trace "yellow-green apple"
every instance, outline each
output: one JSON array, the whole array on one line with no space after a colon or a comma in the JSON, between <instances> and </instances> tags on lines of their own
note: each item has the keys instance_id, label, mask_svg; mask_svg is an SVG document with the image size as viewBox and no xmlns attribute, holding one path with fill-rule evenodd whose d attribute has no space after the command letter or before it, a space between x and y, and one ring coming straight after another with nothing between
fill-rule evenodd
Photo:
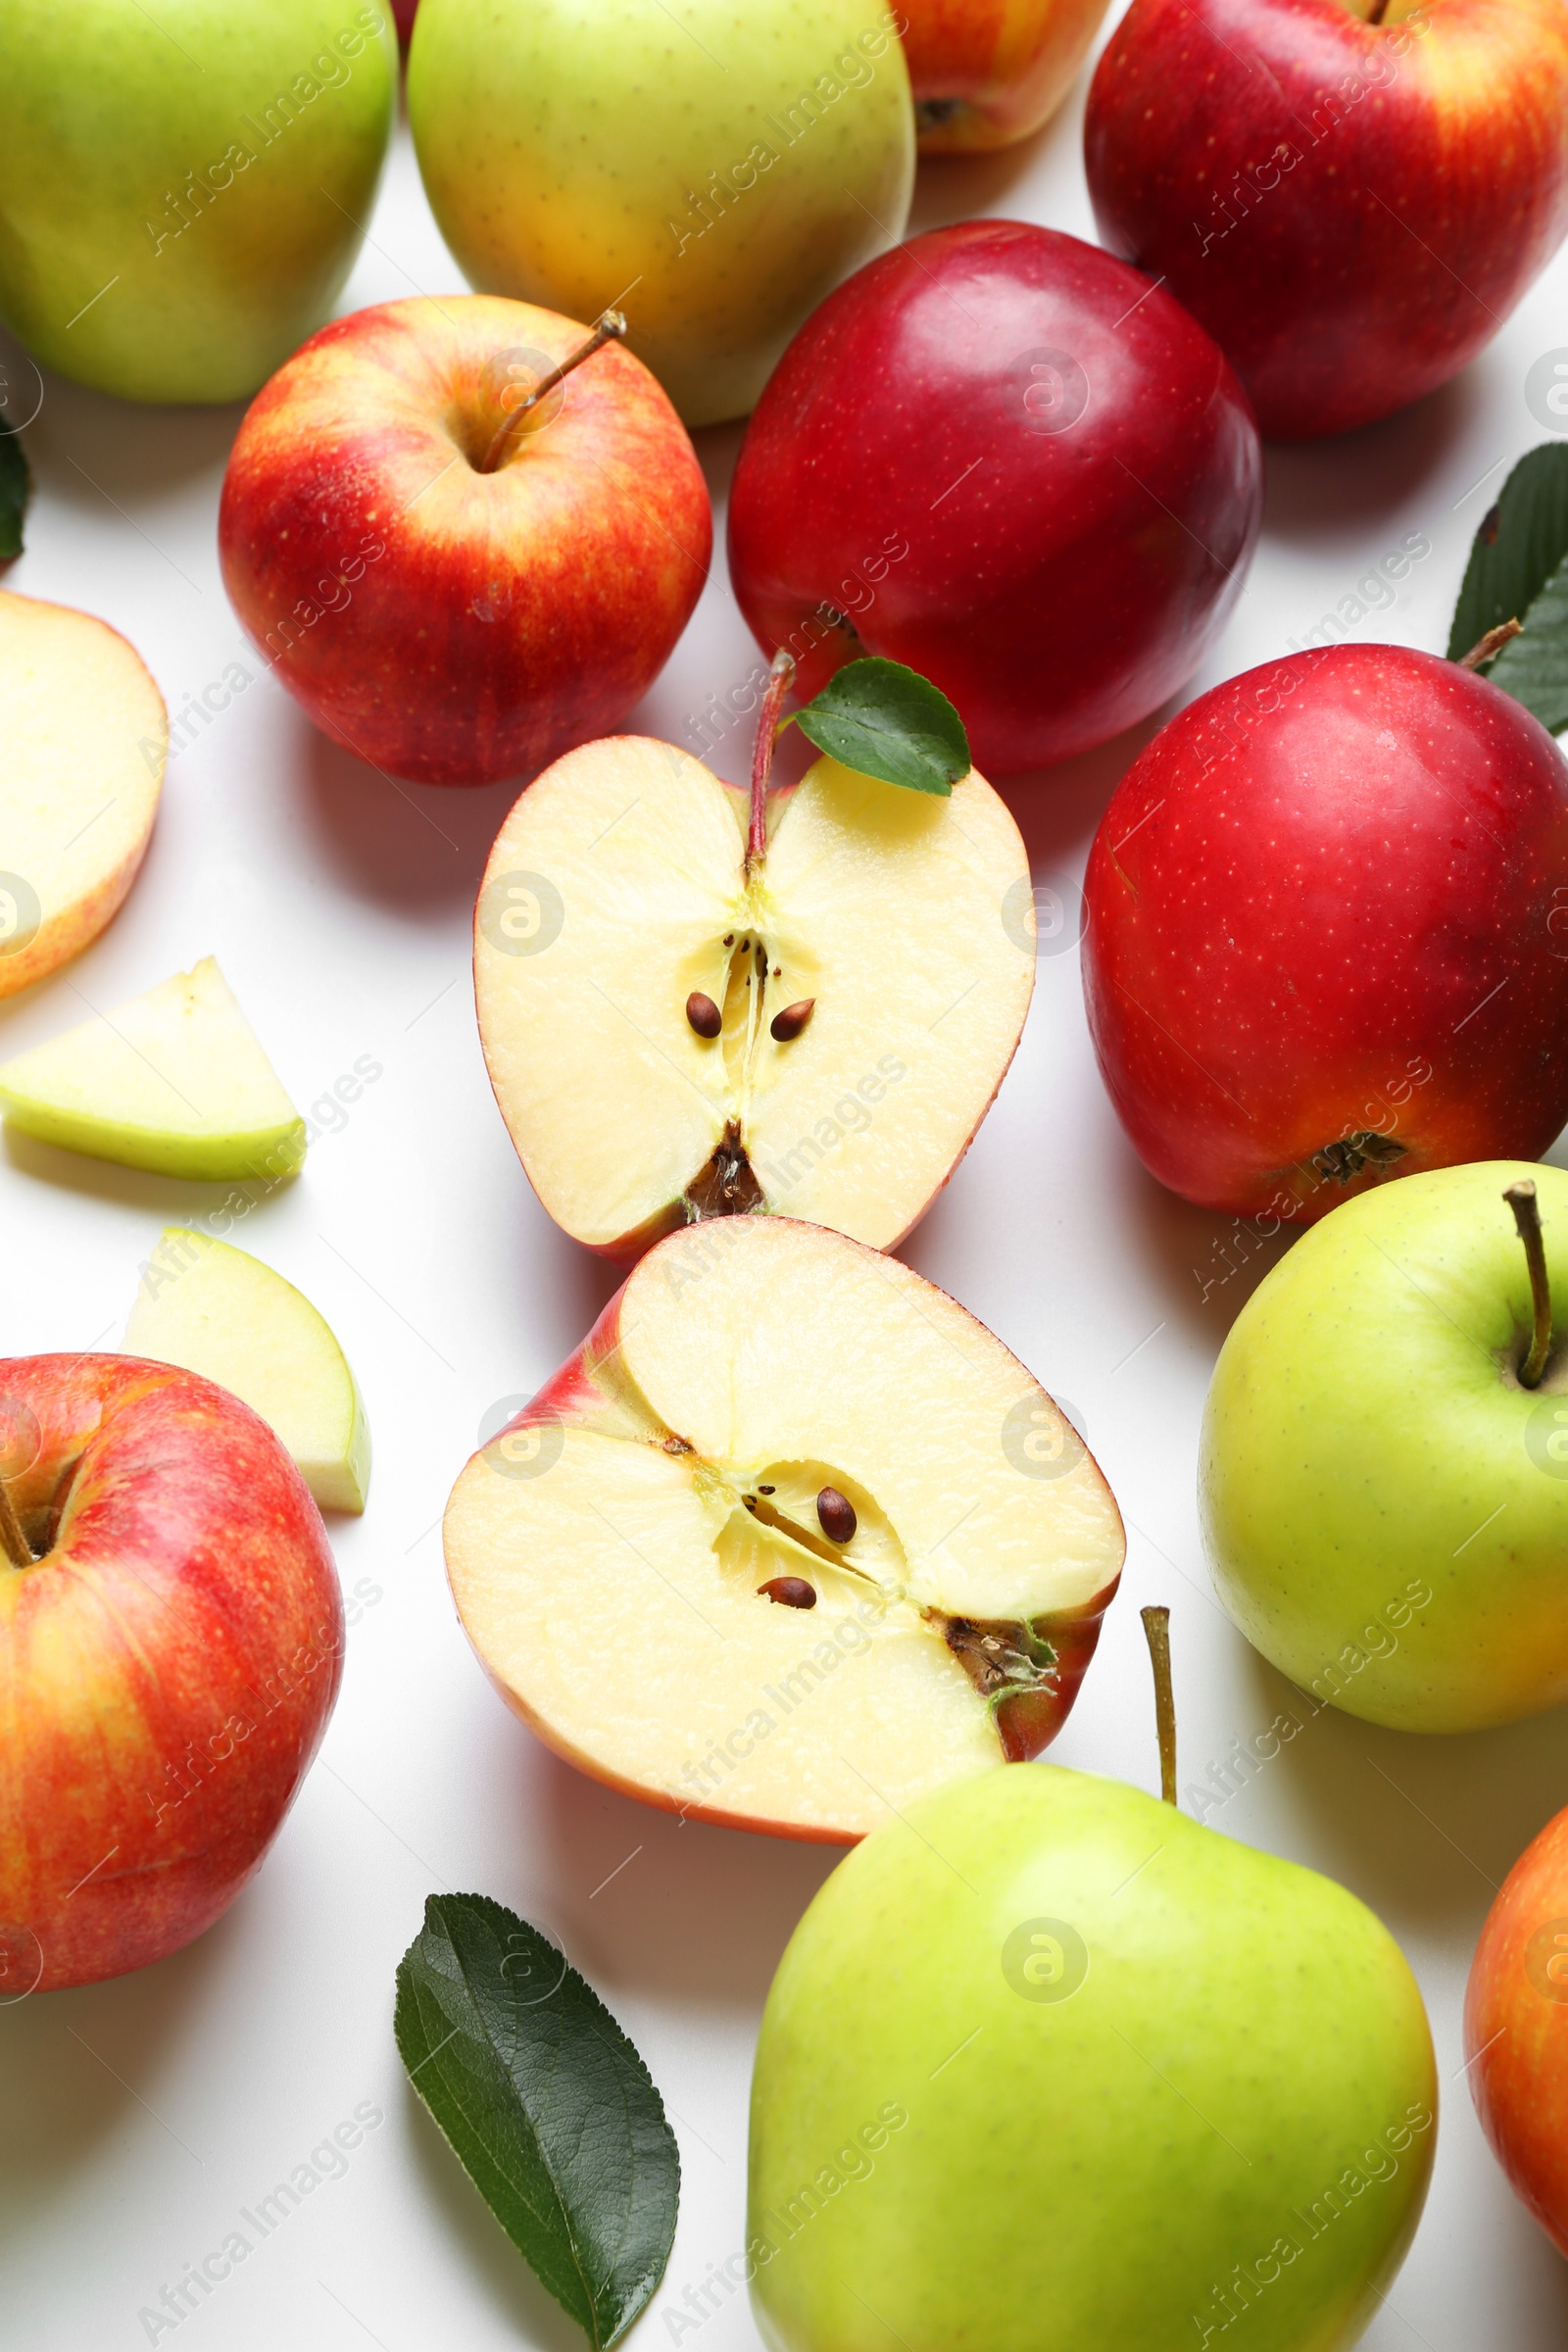
<instances>
[{"instance_id":1,"label":"yellow-green apple","mask_svg":"<svg viewBox=\"0 0 1568 2352\"><path fill-rule=\"evenodd\" d=\"M163 0L156 12L117 0L82 0L64 10L45 0L0 0L0 312L36 356L68 376L136 401L223 403L248 395L328 313L357 257L390 136L396 94L398 47L385 0Z\"/></svg>"},{"instance_id":2,"label":"yellow-green apple","mask_svg":"<svg viewBox=\"0 0 1568 2352\"><path fill-rule=\"evenodd\" d=\"M175 1952L220 1917L259 1867L316 1752L338 1690L343 1638L342 1597L318 1513L293 1464L260 1417L222 1389L185 1372L122 1356L56 1354L0 1361L0 1901L10 1979L30 1970L34 1986L48 1990L122 1974Z\"/></svg>"},{"instance_id":3,"label":"yellow-green apple","mask_svg":"<svg viewBox=\"0 0 1568 2352\"><path fill-rule=\"evenodd\" d=\"M841 1861L795 1930L766 2001L753 2078L747 2267L760 2332L770 2352L877 2352L890 2342L946 2352L1218 2352L1226 2334L1256 2352L1343 2352L1375 2317L1416 2229L1433 2162L1437 2085L1430 2031L1411 1972L1382 1923L1333 1881L1222 1837L1125 1784L1046 1766L991 1771L914 1802Z\"/></svg>"},{"instance_id":4,"label":"yellow-green apple","mask_svg":"<svg viewBox=\"0 0 1568 2352\"><path fill-rule=\"evenodd\" d=\"M1134 0L1103 51L1091 87L1085 138L1090 188L1102 241L1165 282L1221 344L1250 391L1265 434L1294 437L1333 433L1386 415L1449 379L1496 333L1568 230L1568 10L1561 0Z\"/></svg>"},{"instance_id":5,"label":"yellow-green apple","mask_svg":"<svg viewBox=\"0 0 1568 2352\"><path fill-rule=\"evenodd\" d=\"M791 334L840 279L902 235L913 185L914 143L908 77L893 16L879 0L758 0L741 10L722 0L535 0L524 9L483 0L422 0L409 60L408 110L426 193L445 238L473 286L592 318L609 303L625 306L634 349L662 379L687 423L707 423L748 413Z\"/></svg>"},{"instance_id":6,"label":"yellow-green apple","mask_svg":"<svg viewBox=\"0 0 1568 2352\"><path fill-rule=\"evenodd\" d=\"M104 622L69 608L0 590L0 704L7 715L7 752L0 786L0 999L29 985L81 952L114 917L138 872L156 817L167 756L168 715L158 687L127 641Z\"/></svg>"},{"instance_id":7,"label":"yellow-green apple","mask_svg":"<svg viewBox=\"0 0 1568 2352\"><path fill-rule=\"evenodd\" d=\"M305 1159L306 1129L212 957L107 1015L100 1015L0 1065L0 1114L13 1125L53 1145L164 1174L209 1180L292 1175Z\"/></svg>"},{"instance_id":8,"label":"yellow-green apple","mask_svg":"<svg viewBox=\"0 0 1568 2352\"><path fill-rule=\"evenodd\" d=\"M391 773L433 784L469 784L535 770L572 745L613 726L646 691L671 652L706 580L712 535L708 489L686 431L651 373L613 340L594 348L555 386L545 380L596 341L571 319L516 302L474 296L398 301L357 313L326 327L281 368L248 411L229 460L220 510L220 550L226 588L252 640L318 725L350 751Z\"/></svg>"},{"instance_id":9,"label":"yellow-green apple","mask_svg":"<svg viewBox=\"0 0 1568 2352\"><path fill-rule=\"evenodd\" d=\"M1111 1494L1072 1427L1019 1362L963 1309L903 1265L826 1229L776 1216L735 1216L689 1225L646 1254L575 1355L458 1478L445 1522L448 1571L463 1626L502 1695L542 1739L588 1774L666 1810L797 1838L849 1842L943 1781L1038 1753L1054 1737L1075 1696L1123 1564L1124 1535Z\"/></svg>"},{"instance_id":10,"label":"yellow-green apple","mask_svg":"<svg viewBox=\"0 0 1568 2352\"><path fill-rule=\"evenodd\" d=\"M749 855L747 801L687 753L651 739L616 737L569 753L524 792L496 838L475 911L475 985L481 1040L501 1111L540 1200L572 1237L613 1257L627 1257L693 1214L762 1208L831 1225L878 1249L892 1247L919 1217L969 1145L1012 1057L1031 997L1036 941L1027 853L1005 805L973 770L946 798L895 787L821 758L796 789L774 793L765 847Z\"/></svg>"},{"instance_id":11,"label":"yellow-green apple","mask_svg":"<svg viewBox=\"0 0 1568 2352\"><path fill-rule=\"evenodd\" d=\"M1195 1202L1239 1215L1306 1221L1389 1177L1479 1157L1539 1157L1568 1119L1568 764L1546 731L1513 699L1457 663L1396 647L1337 645L1270 662L1210 690L1173 719L1129 767L1097 831L1085 882L1084 992L1101 1071L1134 1146L1159 1180Z\"/></svg>"},{"instance_id":12,"label":"yellow-green apple","mask_svg":"<svg viewBox=\"0 0 1568 2352\"><path fill-rule=\"evenodd\" d=\"M272 1268L221 1240L181 1227L165 1229L144 1267L125 1332L126 1352L191 1370L228 1390L262 1416L286 1447L319 1507L361 1512L366 1506L370 1469L370 1434L363 1398L341 1347L317 1307Z\"/></svg>"},{"instance_id":13,"label":"yellow-green apple","mask_svg":"<svg viewBox=\"0 0 1568 2352\"><path fill-rule=\"evenodd\" d=\"M1464 2014L1464 2036L1471 2092L1485 2132L1512 2186L1563 2254L1568 2255L1568 1811L1548 1822L1510 1871L1484 1926L1470 1971Z\"/></svg>"},{"instance_id":14,"label":"yellow-green apple","mask_svg":"<svg viewBox=\"0 0 1568 2352\"><path fill-rule=\"evenodd\" d=\"M1070 86L1104 13L1107 0L901 0L902 34L915 105L918 150L922 155L995 149L1030 135L1055 112Z\"/></svg>"},{"instance_id":15,"label":"yellow-green apple","mask_svg":"<svg viewBox=\"0 0 1568 2352\"><path fill-rule=\"evenodd\" d=\"M743 612L762 645L794 654L805 693L861 650L894 658L933 680L959 710L981 769L1004 777L1097 744L1156 709L1199 665L1235 605L1260 525L1262 454L1248 403L1221 352L1163 290L1080 240L1023 223L983 220L930 232L867 266L826 301L795 338L749 424L729 502L729 567Z\"/></svg>"},{"instance_id":16,"label":"yellow-green apple","mask_svg":"<svg viewBox=\"0 0 1568 2352\"><path fill-rule=\"evenodd\" d=\"M1561 1582L1568 1538L1568 1364L1549 1307L1568 1305L1568 1173L1529 1163L1486 1161L1426 1172L1348 1201L1305 1234L1254 1291L1226 1339L1212 1380L1202 1429L1198 1492L1203 1540L1219 1597L1246 1636L1277 1668L1323 1702L1402 1731L1450 1732L1494 1726L1568 1700L1568 1612ZM1536 1290L1505 1190L1533 1182L1544 1226L1542 1373L1532 1362Z\"/></svg>"}]
</instances>

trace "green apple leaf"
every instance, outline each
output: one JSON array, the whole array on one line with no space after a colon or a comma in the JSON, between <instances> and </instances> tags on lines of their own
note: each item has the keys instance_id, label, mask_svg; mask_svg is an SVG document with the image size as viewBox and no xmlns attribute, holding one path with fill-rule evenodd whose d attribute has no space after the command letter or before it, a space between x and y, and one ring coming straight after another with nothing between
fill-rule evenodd
<instances>
[{"instance_id":1,"label":"green apple leaf","mask_svg":"<svg viewBox=\"0 0 1568 2352\"><path fill-rule=\"evenodd\" d=\"M1460 660L1493 628L1516 618L1522 630L1482 667L1483 674L1521 703L1553 733L1568 726L1568 442L1556 441L1531 451L1510 473L1498 500L1479 526L1456 609L1448 649L1449 659Z\"/></svg>"},{"instance_id":2,"label":"green apple leaf","mask_svg":"<svg viewBox=\"0 0 1568 2352\"><path fill-rule=\"evenodd\" d=\"M921 793L947 796L972 765L965 729L956 709L941 691L911 668L884 658L868 657L846 664L795 718L811 743L850 769Z\"/></svg>"},{"instance_id":3,"label":"green apple leaf","mask_svg":"<svg viewBox=\"0 0 1568 2352\"><path fill-rule=\"evenodd\" d=\"M22 442L15 428L0 417L0 563L11 561L23 553L23 522L31 494L31 474Z\"/></svg>"},{"instance_id":4,"label":"green apple leaf","mask_svg":"<svg viewBox=\"0 0 1568 2352\"><path fill-rule=\"evenodd\" d=\"M543 2284L583 2330L595 2352L615 2342L647 2303L662 2275L673 2238L679 2190L679 2157L661 2098L638 2053L585 1981L544 1936L503 1905L479 1894L428 1897L423 1928L398 1967L394 2026L397 2046L411 2081L485 2201Z\"/></svg>"}]
</instances>

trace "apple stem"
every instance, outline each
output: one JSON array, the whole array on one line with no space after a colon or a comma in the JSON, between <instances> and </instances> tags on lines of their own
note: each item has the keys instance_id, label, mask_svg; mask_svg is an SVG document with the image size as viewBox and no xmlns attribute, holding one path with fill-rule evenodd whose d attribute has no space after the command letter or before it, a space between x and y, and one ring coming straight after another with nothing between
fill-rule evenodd
<instances>
[{"instance_id":1,"label":"apple stem","mask_svg":"<svg viewBox=\"0 0 1568 2352\"><path fill-rule=\"evenodd\" d=\"M1551 1332L1551 1304L1536 1184L1527 1178L1510 1185L1502 1194L1512 1210L1526 1254L1531 1283L1533 1310L1533 1333L1530 1350L1517 1376L1522 1387L1533 1390L1539 1385L1548 1355Z\"/></svg>"},{"instance_id":2,"label":"apple stem","mask_svg":"<svg viewBox=\"0 0 1568 2352\"><path fill-rule=\"evenodd\" d=\"M526 415L572 371L610 340L623 338L628 331L626 317L618 311L608 310L599 318L587 339L552 369L510 411L492 440L478 470L483 473L494 472L504 462Z\"/></svg>"},{"instance_id":3,"label":"apple stem","mask_svg":"<svg viewBox=\"0 0 1568 2352\"><path fill-rule=\"evenodd\" d=\"M1490 628L1469 653L1460 659L1457 665L1473 671L1485 666L1512 639L1523 633L1521 624L1516 617Z\"/></svg>"},{"instance_id":4,"label":"apple stem","mask_svg":"<svg viewBox=\"0 0 1568 2352\"><path fill-rule=\"evenodd\" d=\"M0 1544L13 1565L20 1569L34 1566L34 1554L24 1532L4 1480L0 1476Z\"/></svg>"},{"instance_id":5,"label":"apple stem","mask_svg":"<svg viewBox=\"0 0 1568 2352\"><path fill-rule=\"evenodd\" d=\"M786 649L780 648L774 655L760 716L754 754L751 784L751 814L745 861L749 870L763 858L766 848L766 813L767 790L780 710L794 674L795 662Z\"/></svg>"},{"instance_id":6,"label":"apple stem","mask_svg":"<svg viewBox=\"0 0 1568 2352\"><path fill-rule=\"evenodd\" d=\"M1176 1727L1169 1640L1169 1608L1164 1606L1148 1606L1141 1611L1151 1656L1154 1684L1157 1732L1160 1760L1162 1801L1176 1806Z\"/></svg>"}]
</instances>

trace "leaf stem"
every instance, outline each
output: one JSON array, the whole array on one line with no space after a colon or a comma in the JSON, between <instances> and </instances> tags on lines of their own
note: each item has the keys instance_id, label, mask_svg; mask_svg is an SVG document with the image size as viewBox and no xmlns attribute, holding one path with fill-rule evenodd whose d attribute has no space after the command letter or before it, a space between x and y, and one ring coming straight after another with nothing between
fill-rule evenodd
<instances>
[{"instance_id":1,"label":"leaf stem","mask_svg":"<svg viewBox=\"0 0 1568 2352\"><path fill-rule=\"evenodd\" d=\"M1489 629L1468 654L1460 659L1457 665L1473 671L1478 670L1487 663L1512 639L1523 633L1522 625L1516 617Z\"/></svg>"},{"instance_id":2,"label":"leaf stem","mask_svg":"<svg viewBox=\"0 0 1568 2352\"><path fill-rule=\"evenodd\" d=\"M1151 1656L1154 1684L1157 1731L1160 1760L1162 1801L1176 1806L1176 1727L1169 1640L1169 1607L1148 1606L1141 1611Z\"/></svg>"},{"instance_id":3,"label":"leaf stem","mask_svg":"<svg viewBox=\"0 0 1568 2352\"><path fill-rule=\"evenodd\" d=\"M13 1565L19 1568L28 1568L35 1564L34 1554L24 1532L4 1479L0 1476L0 1544Z\"/></svg>"},{"instance_id":4,"label":"leaf stem","mask_svg":"<svg viewBox=\"0 0 1568 2352\"><path fill-rule=\"evenodd\" d=\"M1525 1250L1532 1288L1533 1327L1531 1347L1518 1375L1521 1386L1531 1391L1540 1384L1549 1350L1551 1332L1551 1303L1536 1184L1526 1178L1507 1187L1502 1196L1512 1208L1519 1235Z\"/></svg>"},{"instance_id":5,"label":"leaf stem","mask_svg":"<svg viewBox=\"0 0 1568 2352\"><path fill-rule=\"evenodd\" d=\"M588 337L561 363L546 373L508 414L495 434L477 470L484 474L497 470L510 453L512 442L521 430L521 421L532 409L569 373L611 340L625 337L628 322L622 313L609 309L598 319Z\"/></svg>"},{"instance_id":6,"label":"leaf stem","mask_svg":"<svg viewBox=\"0 0 1568 2352\"><path fill-rule=\"evenodd\" d=\"M767 790L779 714L795 671L795 662L786 649L780 648L774 655L759 719L751 780L751 813L746 855L748 872L762 859L766 849L766 813Z\"/></svg>"}]
</instances>

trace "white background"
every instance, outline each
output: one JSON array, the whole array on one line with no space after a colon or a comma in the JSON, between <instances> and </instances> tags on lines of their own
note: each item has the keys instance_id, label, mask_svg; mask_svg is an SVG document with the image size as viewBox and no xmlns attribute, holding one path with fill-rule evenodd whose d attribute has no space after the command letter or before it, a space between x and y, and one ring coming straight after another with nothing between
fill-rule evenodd
<instances>
[{"instance_id":1,"label":"white background","mask_svg":"<svg viewBox=\"0 0 1568 2352\"><path fill-rule=\"evenodd\" d=\"M529 1394L581 1338L615 1277L555 1230L529 1193L492 1102L475 1037L466 941L475 882L512 792L398 789L323 742L245 648L218 578L214 516L238 410L143 412L51 379L27 442L39 488L12 587L98 612L131 636L175 709L240 658L257 680L171 769L154 846L127 907L86 957L0 1011L0 1056L104 1007L214 952L302 1108L367 1054L385 1074L235 1236L307 1291L339 1332L366 1390L377 1452L369 1512L330 1528L347 1592L361 1593L341 1698L320 1758L258 1881L195 1947L133 1978L0 2009L0 2342L45 2352L109 2352L146 2342L137 2314L364 2100L386 2120L181 2328L179 2344L234 2352L438 2344L576 2352L581 2341L512 2252L402 2080L390 2033L393 1970L435 1887L486 1890L555 1931L642 2048L672 2111L685 2172L679 2231L664 2285L629 2340L646 2352L670 2340L661 2313L742 2243L747 2089L758 2014L780 1950L835 1853L677 1822L598 1788L536 1746L488 1687L453 1617L435 1529L451 1483L497 1400ZM1268 1723L1289 1695L1211 1599L1197 1539L1193 1476L1200 1407L1217 1347L1271 1250L1225 1279L1227 1222L1184 1206L1143 1174L1100 1088L1071 952L1046 956L1018 1059L970 1155L902 1254L984 1319L1079 1416L1129 1520L1128 1571L1088 1683L1053 1759L1158 1786L1138 1605L1171 1601L1185 1782ZM1546 2352L1568 2333L1568 2273L1509 2193L1481 2137L1460 2072L1465 1969L1495 1883L1568 1793L1560 1716L1483 1736L1422 1741L1327 1711L1215 1819L1225 1832L1339 1877L1390 1923L1423 1984L1446 2091L1436 2183L1414 2253L1366 2341L1380 2352ZM1266 530L1241 609L1195 689L1284 652L1409 532L1431 540L1392 608L1354 630L1442 652L1471 535L1512 458L1545 437L1523 401L1530 364L1568 338L1568 259L1560 260L1469 374L1410 412L1334 444L1269 451ZM163 1223L201 1217L220 1193L80 1159L8 1133L0 1152L0 1344L14 1353L118 1345L138 1272ZM1082 87L1041 137L997 159L922 167L913 225L1001 212L1094 236L1081 167ZM401 131L368 244L341 307L460 288ZM1077 875L1110 788L1153 725L1051 774L1006 788L1038 876ZM719 556L695 620L632 726L664 734L755 662ZM739 426L700 435L721 531ZM739 2300L704 2328L701 2352L742 2352L758 2339Z\"/></svg>"}]
</instances>

